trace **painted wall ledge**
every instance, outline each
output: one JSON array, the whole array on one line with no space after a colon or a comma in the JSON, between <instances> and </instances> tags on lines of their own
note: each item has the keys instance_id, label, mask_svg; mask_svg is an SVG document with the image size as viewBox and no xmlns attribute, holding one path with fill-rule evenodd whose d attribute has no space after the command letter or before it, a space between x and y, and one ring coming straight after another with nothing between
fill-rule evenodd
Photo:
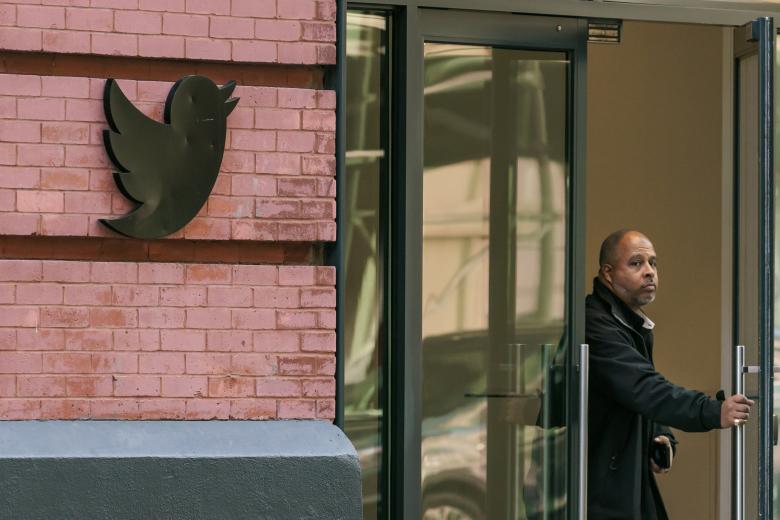
<instances>
[{"instance_id":1,"label":"painted wall ledge","mask_svg":"<svg viewBox=\"0 0 780 520\"><path fill-rule=\"evenodd\" d=\"M115 520L144 518L189 519L277 519L281 518L362 519L360 472L356 451L341 430L329 423L318 421L11 421L0 423L0 517L35 519L66 518L111 518Z\"/></svg>"}]
</instances>

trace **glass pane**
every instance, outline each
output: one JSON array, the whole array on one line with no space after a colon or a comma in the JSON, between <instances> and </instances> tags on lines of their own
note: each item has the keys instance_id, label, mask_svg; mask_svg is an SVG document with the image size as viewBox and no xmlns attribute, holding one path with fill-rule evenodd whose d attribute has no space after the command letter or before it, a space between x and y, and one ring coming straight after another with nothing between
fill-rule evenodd
<instances>
[{"instance_id":1,"label":"glass pane","mask_svg":"<svg viewBox=\"0 0 780 520\"><path fill-rule=\"evenodd\" d=\"M357 449L362 467L364 519L377 519L382 497L382 458L383 391L381 374L384 356L381 350L380 316L383 311L380 245L381 241L380 190L381 180L386 171L386 153L382 128L384 121L382 102L386 95L386 64L387 18L381 14L349 10L347 15L346 158L346 176L345 187L346 211L339 225L344 227L345 280L341 282L344 288L344 419L344 430Z\"/></svg>"},{"instance_id":2,"label":"glass pane","mask_svg":"<svg viewBox=\"0 0 780 520\"><path fill-rule=\"evenodd\" d=\"M566 504L566 429L561 408L566 384L562 370L563 334L565 326L565 232L567 192L566 133L568 60L564 53L511 50L484 46L426 43L424 54L424 132L422 322L422 459L423 519L561 518Z\"/></svg>"}]
</instances>

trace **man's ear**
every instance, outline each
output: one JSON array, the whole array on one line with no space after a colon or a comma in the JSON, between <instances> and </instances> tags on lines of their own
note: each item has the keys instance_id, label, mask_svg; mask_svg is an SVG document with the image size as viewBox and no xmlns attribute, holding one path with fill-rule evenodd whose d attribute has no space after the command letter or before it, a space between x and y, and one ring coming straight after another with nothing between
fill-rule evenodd
<instances>
[{"instance_id":1,"label":"man's ear","mask_svg":"<svg viewBox=\"0 0 780 520\"><path fill-rule=\"evenodd\" d=\"M603 278L611 285L612 285L612 275L613 267L609 264L603 264L601 267L601 273Z\"/></svg>"}]
</instances>

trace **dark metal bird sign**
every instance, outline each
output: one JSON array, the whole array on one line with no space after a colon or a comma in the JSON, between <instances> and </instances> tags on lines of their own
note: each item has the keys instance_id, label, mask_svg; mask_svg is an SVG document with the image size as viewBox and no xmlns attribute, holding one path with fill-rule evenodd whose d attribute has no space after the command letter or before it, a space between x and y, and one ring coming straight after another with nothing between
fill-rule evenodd
<instances>
[{"instance_id":1,"label":"dark metal bird sign","mask_svg":"<svg viewBox=\"0 0 780 520\"><path fill-rule=\"evenodd\" d=\"M226 119L240 99L230 97L235 87L234 80L218 88L210 79L200 76L186 76L175 83L169 93L165 104L164 123L152 120L137 109L127 98L113 79L107 79L104 92L104 108L110 130L104 130L104 144L112 161L119 171L114 173L115 183L125 196L140 205L123 217L113 220L101 219L102 223L123 235L145 239L160 238L179 230L195 217L206 201L215 183L223 156L226 134Z\"/></svg>"}]
</instances>

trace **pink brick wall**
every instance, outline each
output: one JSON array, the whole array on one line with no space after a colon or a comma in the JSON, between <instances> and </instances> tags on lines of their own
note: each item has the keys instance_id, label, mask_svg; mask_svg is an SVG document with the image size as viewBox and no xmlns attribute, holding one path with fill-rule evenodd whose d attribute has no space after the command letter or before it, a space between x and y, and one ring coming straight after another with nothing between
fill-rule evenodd
<instances>
[{"instance_id":1,"label":"pink brick wall","mask_svg":"<svg viewBox=\"0 0 780 520\"><path fill-rule=\"evenodd\" d=\"M280 70L296 86L316 85L323 65L335 64L335 0L13 0L0 3L0 51L16 51L0 78L0 256L29 259L0 260L0 419L332 419L335 414L335 269L312 265L248 265L252 262L309 262L318 257L315 243L335 240L335 95L333 91L265 86L238 86L235 91L241 102L229 117L225 156L216 185L201 213L172 239L146 242L117 238L97 220L125 214L131 207L115 186L101 134L106 125L102 104L104 77L45 76L41 74L101 75L105 67L115 72L125 93L142 111L159 120L171 82L137 81L145 64L172 68L170 73L151 78L198 72L205 59L214 70L234 71L251 83L263 83L270 68ZM148 246L147 258L133 251Z\"/></svg>"},{"instance_id":2,"label":"pink brick wall","mask_svg":"<svg viewBox=\"0 0 780 520\"><path fill-rule=\"evenodd\" d=\"M335 241L335 161L334 156L335 92L304 89L238 86L234 93L242 99L228 119L228 134L221 172L206 206L194 220L171 238L227 240ZM99 218L126 214L132 207L113 182L111 165L101 139L106 126L102 102L104 79L0 74L0 235L119 236L98 222ZM148 115L159 121L171 83L121 80L120 85L127 96Z\"/></svg>"},{"instance_id":3,"label":"pink brick wall","mask_svg":"<svg viewBox=\"0 0 780 520\"><path fill-rule=\"evenodd\" d=\"M335 326L335 271L332 267L204 264L0 260L0 419L81 418L164 419L217 419L334 418Z\"/></svg>"},{"instance_id":4,"label":"pink brick wall","mask_svg":"<svg viewBox=\"0 0 780 520\"><path fill-rule=\"evenodd\" d=\"M103 55L263 63L304 64L332 64L336 63L335 38L336 0L14 0L0 4L0 34L0 48L10 50Z\"/></svg>"}]
</instances>

